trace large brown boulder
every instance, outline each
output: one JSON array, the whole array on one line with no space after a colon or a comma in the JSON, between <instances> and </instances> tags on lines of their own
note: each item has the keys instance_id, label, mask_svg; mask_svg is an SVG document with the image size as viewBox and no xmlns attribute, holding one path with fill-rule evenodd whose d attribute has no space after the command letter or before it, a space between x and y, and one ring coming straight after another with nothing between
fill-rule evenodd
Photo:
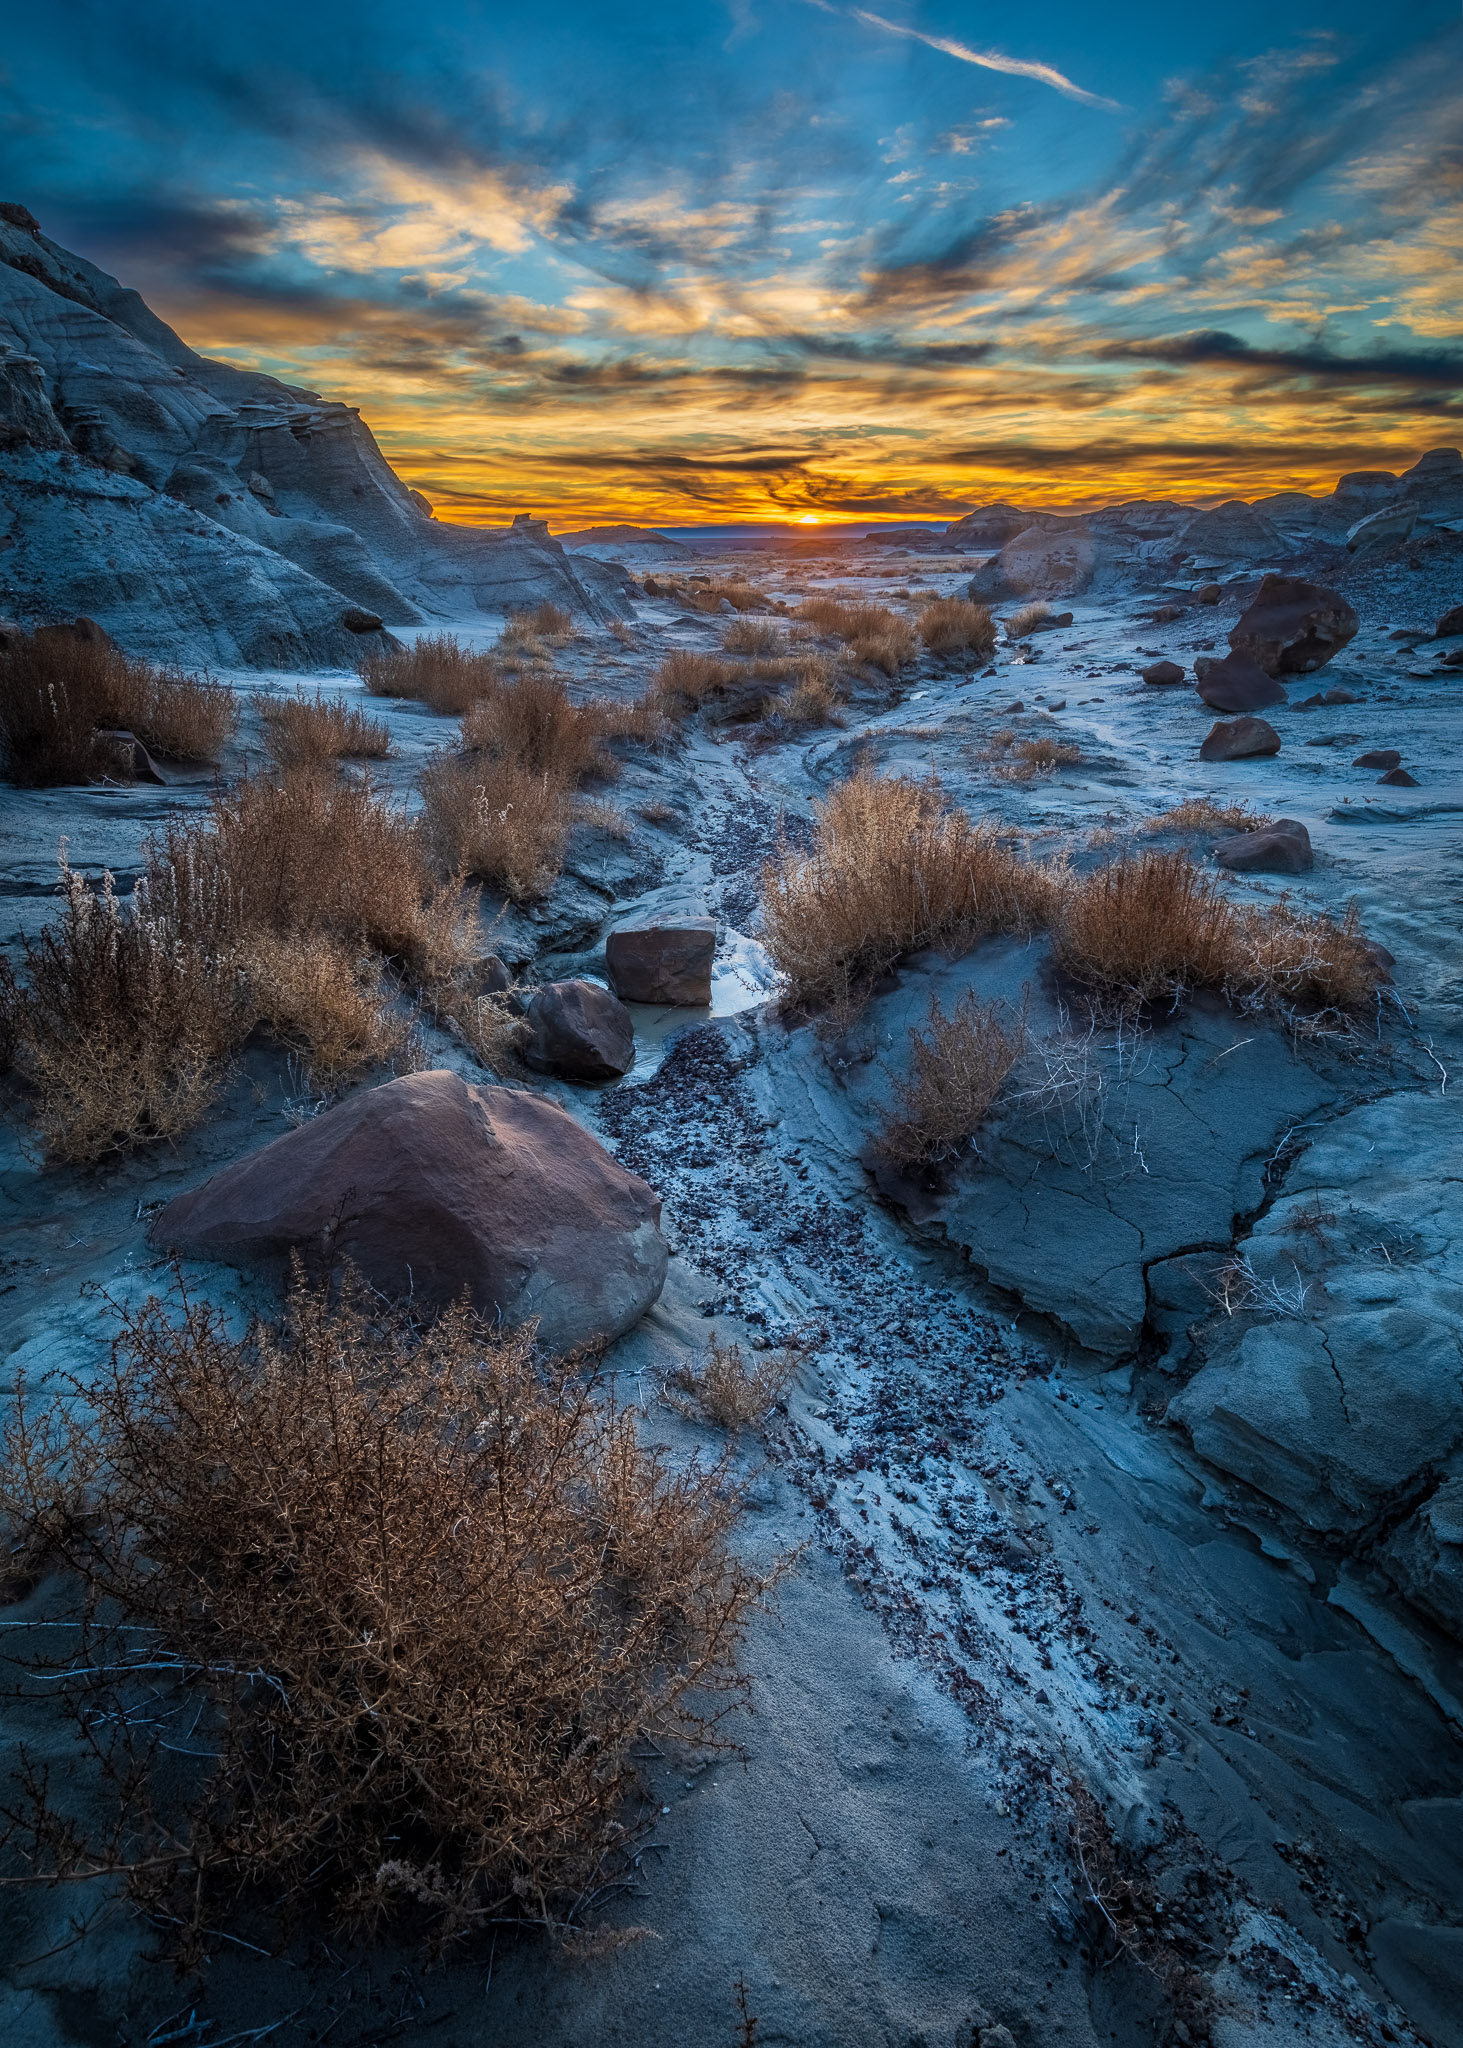
<instances>
[{"instance_id":1,"label":"large brown boulder","mask_svg":"<svg viewBox=\"0 0 1463 2048\"><path fill-rule=\"evenodd\" d=\"M538 1316L542 1343L556 1354L627 1331L659 1296L668 1263L657 1194L622 1167L565 1111L537 1094L466 1081L447 1070L409 1075L357 1095L242 1159L167 1205L149 1233L157 1246L244 1265L298 1251L313 1259L350 1258L367 1282L389 1296L442 1307L467 1292L477 1307L514 1325Z\"/></svg>"},{"instance_id":2,"label":"large brown boulder","mask_svg":"<svg viewBox=\"0 0 1463 2048\"><path fill-rule=\"evenodd\" d=\"M1281 750L1281 737L1267 721L1252 717L1241 717L1215 724L1201 745L1198 758L1208 762L1222 762L1273 755Z\"/></svg>"},{"instance_id":3,"label":"large brown boulder","mask_svg":"<svg viewBox=\"0 0 1463 2048\"><path fill-rule=\"evenodd\" d=\"M1301 821L1280 818L1263 827L1240 833L1221 842L1213 849L1217 864L1237 872L1272 872L1296 874L1310 871L1314 865L1314 856L1307 828Z\"/></svg>"},{"instance_id":4,"label":"large brown boulder","mask_svg":"<svg viewBox=\"0 0 1463 2048\"><path fill-rule=\"evenodd\" d=\"M1227 713L1252 713L1288 701L1288 693L1282 684L1249 659L1232 654L1222 659L1205 663L1196 685L1199 697L1214 709Z\"/></svg>"},{"instance_id":5,"label":"large brown boulder","mask_svg":"<svg viewBox=\"0 0 1463 2048\"><path fill-rule=\"evenodd\" d=\"M1463 603L1452 607L1438 619L1435 629L1435 637L1441 639L1463 634Z\"/></svg>"},{"instance_id":6,"label":"large brown boulder","mask_svg":"<svg viewBox=\"0 0 1463 2048\"><path fill-rule=\"evenodd\" d=\"M1173 687L1183 684L1186 680L1183 668L1171 660L1163 659L1152 663L1141 671L1141 678L1145 684L1156 687Z\"/></svg>"},{"instance_id":7,"label":"large brown boulder","mask_svg":"<svg viewBox=\"0 0 1463 2048\"><path fill-rule=\"evenodd\" d=\"M667 1005L706 1006L711 1001L711 977L716 945L715 920L698 920L679 925L661 925L615 931L606 942L606 959L609 978L615 992L623 1001Z\"/></svg>"},{"instance_id":8,"label":"large brown boulder","mask_svg":"<svg viewBox=\"0 0 1463 2048\"><path fill-rule=\"evenodd\" d=\"M1266 574L1255 597L1228 636L1231 649L1272 676L1310 673L1324 665L1345 647L1356 634L1359 624L1357 613L1340 593L1301 578Z\"/></svg>"},{"instance_id":9,"label":"large brown boulder","mask_svg":"<svg viewBox=\"0 0 1463 2048\"><path fill-rule=\"evenodd\" d=\"M535 993L527 1012L529 1036L522 1050L526 1063L537 1070L576 1080L612 1080L626 1073L634 1062L634 1026L625 1005L607 989L582 979L546 984Z\"/></svg>"}]
</instances>

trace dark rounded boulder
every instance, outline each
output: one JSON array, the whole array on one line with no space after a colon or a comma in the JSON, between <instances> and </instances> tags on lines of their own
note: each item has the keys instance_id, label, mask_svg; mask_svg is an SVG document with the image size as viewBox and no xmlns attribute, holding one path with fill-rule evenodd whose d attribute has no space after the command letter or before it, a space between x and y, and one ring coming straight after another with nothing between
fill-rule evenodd
<instances>
[{"instance_id":1,"label":"dark rounded boulder","mask_svg":"<svg viewBox=\"0 0 1463 2048\"><path fill-rule=\"evenodd\" d=\"M1145 684L1156 687L1173 687L1183 684L1186 679L1184 669L1176 663L1166 658L1152 663L1140 672L1142 680Z\"/></svg>"},{"instance_id":2,"label":"dark rounded boulder","mask_svg":"<svg viewBox=\"0 0 1463 2048\"><path fill-rule=\"evenodd\" d=\"M1404 767L1398 766L1389 770L1378 778L1380 784L1399 787L1419 787L1416 779Z\"/></svg>"},{"instance_id":3,"label":"dark rounded boulder","mask_svg":"<svg viewBox=\"0 0 1463 2048\"><path fill-rule=\"evenodd\" d=\"M1204 605L1216 605L1221 601L1223 593L1221 584L1214 582L1209 582L1199 587L1194 593L1197 602Z\"/></svg>"},{"instance_id":4,"label":"dark rounded boulder","mask_svg":"<svg viewBox=\"0 0 1463 2048\"><path fill-rule=\"evenodd\" d=\"M1435 637L1439 639L1463 635L1463 603L1452 607L1438 619L1435 629Z\"/></svg>"},{"instance_id":5,"label":"dark rounded boulder","mask_svg":"<svg viewBox=\"0 0 1463 2048\"><path fill-rule=\"evenodd\" d=\"M1378 749L1365 752L1353 761L1353 767L1391 770L1400 767L1402 758L1399 751L1392 749Z\"/></svg>"},{"instance_id":6,"label":"dark rounded boulder","mask_svg":"<svg viewBox=\"0 0 1463 2048\"><path fill-rule=\"evenodd\" d=\"M629 1070L634 1060L634 1026L626 1007L613 993L595 983L577 979L546 984L535 993L527 1012L529 1032L522 1056L531 1068L572 1080L600 1081L616 1079Z\"/></svg>"},{"instance_id":7,"label":"dark rounded boulder","mask_svg":"<svg viewBox=\"0 0 1463 2048\"><path fill-rule=\"evenodd\" d=\"M1233 653L1223 659L1206 663L1196 685L1198 696L1213 709L1230 714L1254 713L1288 701L1288 693L1281 683L1250 659Z\"/></svg>"},{"instance_id":8,"label":"dark rounded boulder","mask_svg":"<svg viewBox=\"0 0 1463 2048\"><path fill-rule=\"evenodd\" d=\"M1238 872L1271 872L1297 874L1310 871L1314 865L1314 856L1307 828L1301 821L1279 818L1264 826L1238 834L1219 843L1214 850L1214 858L1219 865Z\"/></svg>"},{"instance_id":9,"label":"dark rounded boulder","mask_svg":"<svg viewBox=\"0 0 1463 2048\"><path fill-rule=\"evenodd\" d=\"M380 616L364 609L352 606L342 614L341 624L350 632L361 635L381 631L384 622Z\"/></svg>"},{"instance_id":10,"label":"dark rounded boulder","mask_svg":"<svg viewBox=\"0 0 1463 2048\"><path fill-rule=\"evenodd\" d=\"M1231 649L1272 676L1310 673L1324 665L1349 643L1359 628L1358 614L1339 592L1300 578L1266 574L1255 597L1228 636Z\"/></svg>"},{"instance_id":11,"label":"dark rounded boulder","mask_svg":"<svg viewBox=\"0 0 1463 2048\"><path fill-rule=\"evenodd\" d=\"M711 978L716 946L716 921L696 920L677 925L659 925L615 931L606 942L607 972L614 991L623 1001L663 1005L706 1006L711 1001Z\"/></svg>"},{"instance_id":12,"label":"dark rounded boulder","mask_svg":"<svg viewBox=\"0 0 1463 2048\"><path fill-rule=\"evenodd\" d=\"M668 1264L657 1194L619 1164L561 1107L530 1091L478 1084L441 1070L410 1075L358 1094L239 1160L166 1206L149 1229L157 1247L238 1264L279 1261L294 1251L326 1266L344 1256L384 1295L440 1308L467 1294L476 1306L514 1326L537 1316L544 1347L558 1354L624 1333L659 1296Z\"/></svg>"},{"instance_id":13,"label":"dark rounded boulder","mask_svg":"<svg viewBox=\"0 0 1463 2048\"><path fill-rule=\"evenodd\" d=\"M1253 717L1242 717L1214 724L1199 749L1199 759L1209 762L1224 762L1275 755L1281 748L1281 737L1267 721Z\"/></svg>"}]
</instances>

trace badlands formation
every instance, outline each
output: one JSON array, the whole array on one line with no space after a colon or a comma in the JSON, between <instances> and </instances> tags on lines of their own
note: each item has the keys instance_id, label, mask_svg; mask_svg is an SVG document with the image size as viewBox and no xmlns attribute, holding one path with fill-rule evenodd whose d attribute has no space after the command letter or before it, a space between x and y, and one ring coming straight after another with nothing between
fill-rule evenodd
<instances>
[{"instance_id":1,"label":"badlands formation","mask_svg":"<svg viewBox=\"0 0 1463 2048\"><path fill-rule=\"evenodd\" d=\"M553 879L479 899L481 985L525 1012L521 1051L486 1067L446 1013L416 1015L409 1048L330 1099L257 1033L196 1128L84 1167L39 1159L23 1080L6 1083L3 1298L7 1384L102 1369L113 1311L168 1289L170 1248L191 1293L233 1318L277 1307L281 1254L334 1229L385 1292L453 1294L545 1320L561 1344L595 1333L642 1433L680 1461L725 1439L661 1392L716 1339L791 1366L765 1426L726 1438L749 1499L736 1541L750 1561L798 1560L746 1649L753 1701L734 1756L646 1752L633 1881L599 1916L646 1936L594 1961L518 1934L428 1972L410 1943L222 1938L202 1980L181 1985L109 1880L1 1892L5 2038L18 2043L387 2041L1028 2048L1463 2043L1463 1019L1457 935L1462 921L1463 461L1456 450L1253 505L1123 504L1071 519L995 504L954 525L714 557L638 534L445 526L392 474L355 410L194 355L139 300L6 208L0 221L0 607L12 635L88 617L128 654L210 669L237 692L239 721L217 767L226 790L264 767L273 711L320 684L387 725L373 788L411 813L458 728L418 700L364 694L358 661L444 630L481 649L531 606L559 607L551 659L573 698L635 703L672 656L697 653L726 671L658 747L622 739L610 798L582 804ZM821 805L855 776L938 778L946 802L1077 878L1144 851L1187 853L1234 909L1356 917L1374 968L1371 997L1343 1023L1202 990L1119 1008L1091 1000L1041 928L906 954L836 1017L793 1007L768 949L768 871L814 845ZM160 760L151 779L3 790L0 874L12 958L57 918L56 857L126 898L166 822L207 818L215 770ZM901 1163L875 1142L923 1031L972 995L1023 1021L1022 1062L975 1139L933 1164ZM907 636L897 660L863 659L818 598L919 618L932 593L990 604L1004 636L979 653ZM773 648L813 650L835 687L816 719L750 665ZM43 1700L6 1681L5 1760L64 1753ZM46 1588L16 1588L6 1633L34 1632ZM513 1181L512 1230L480 1228L496 1177Z\"/></svg>"}]
</instances>

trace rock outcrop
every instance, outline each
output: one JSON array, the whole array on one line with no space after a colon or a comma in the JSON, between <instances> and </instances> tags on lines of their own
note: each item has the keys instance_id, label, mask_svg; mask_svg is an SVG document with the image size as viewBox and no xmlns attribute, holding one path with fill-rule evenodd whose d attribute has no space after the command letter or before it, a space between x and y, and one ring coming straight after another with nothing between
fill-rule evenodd
<instances>
[{"instance_id":1,"label":"rock outcrop","mask_svg":"<svg viewBox=\"0 0 1463 2048\"><path fill-rule=\"evenodd\" d=\"M1264 826L1226 838L1214 847L1214 858L1219 865L1237 872L1269 872L1295 874L1308 872L1314 867L1314 856L1308 830L1302 821L1280 818Z\"/></svg>"},{"instance_id":2,"label":"rock outcrop","mask_svg":"<svg viewBox=\"0 0 1463 2048\"><path fill-rule=\"evenodd\" d=\"M99 619L128 652L184 662L285 667L351 665L368 631L346 614L407 626L553 601L579 615L601 619L627 612L616 573L590 561L576 567L543 528L485 532L439 523L389 466L355 408L194 353L131 290L24 224L13 209L0 216L0 608L25 624L83 613Z\"/></svg>"},{"instance_id":3,"label":"rock outcrop","mask_svg":"<svg viewBox=\"0 0 1463 2048\"><path fill-rule=\"evenodd\" d=\"M537 1316L543 1346L559 1354L630 1329L659 1295L668 1265L657 1195L621 1166L559 1106L526 1091L469 1083L451 1072L433 1071L404 1077L361 1093L235 1163L168 1205L151 1225L151 1240L160 1247L237 1264L277 1260L294 1250L319 1261L348 1257L368 1282L389 1296L443 1307L467 1292L478 1307L514 1326Z\"/></svg>"},{"instance_id":4,"label":"rock outcrop","mask_svg":"<svg viewBox=\"0 0 1463 2048\"><path fill-rule=\"evenodd\" d=\"M1236 653L1225 658L1196 665L1196 690L1201 699L1214 709L1227 713L1253 713L1287 701L1287 692L1284 686L1252 660Z\"/></svg>"},{"instance_id":5,"label":"rock outcrop","mask_svg":"<svg viewBox=\"0 0 1463 2048\"><path fill-rule=\"evenodd\" d=\"M1059 526L1030 526L1004 544L996 558L976 572L969 585L969 596L977 601L1015 597L1047 598L1079 595L1091 587L1099 559L1098 539L1082 522L1068 521Z\"/></svg>"},{"instance_id":6,"label":"rock outcrop","mask_svg":"<svg viewBox=\"0 0 1463 2048\"><path fill-rule=\"evenodd\" d=\"M1272 756L1281 750L1281 738L1272 725L1262 718L1244 716L1214 724L1199 748L1199 758L1207 762L1226 762L1243 759Z\"/></svg>"},{"instance_id":7,"label":"rock outcrop","mask_svg":"<svg viewBox=\"0 0 1463 2048\"><path fill-rule=\"evenodd\" d=\"M1339 592L1297 577L1266 575L1253 601L1227 636L1233 653L1253 663L1270 676L1311 673L1326 664L1354 638L1359 626L1358 614Z\"/></svg>"}]
</instances>

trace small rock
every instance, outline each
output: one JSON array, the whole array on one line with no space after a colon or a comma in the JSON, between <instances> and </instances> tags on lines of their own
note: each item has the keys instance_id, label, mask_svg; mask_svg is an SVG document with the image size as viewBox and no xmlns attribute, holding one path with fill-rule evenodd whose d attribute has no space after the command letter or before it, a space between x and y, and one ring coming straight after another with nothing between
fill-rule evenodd
<instances>
[{"instance_id":1,"label":"small rock","mask_svg":"<svg viewBox=\"0 0 1463 2048\"><path fill-rule=\"evenodd\" d=\"M1065 710L1067 700L1065 698L1055 701L1048 707L1049 711L1054 712Z\"/></svg>"},{"instance_id":2,"label":"small rock","mask_svg":"<svg viewBox=\"0 0 1463 2048\"><path fill-rule=\"evenodd\" d=\"M1169 623L1183 617L1183 607L1169 604L1159 607L1149 615L1152 623Z\"/></svg>"},{"instance_id":3,"label":"small rock","mask_svg":"<svg viewBox=\"0 0 1463 2048\"><path fill-rule=\"evenodd\" d=\"M699 920L682 925L623 929L610 934L606 946L607 975L616 994L622 1001L667 1005L702 1006L710 1004L712 968L716 944L715 920Z\"/></svg>"},{"instance_id":4,"label":"small rock","mask_svg":"<svg viewBox=\"0 0 1463 2048\"><path fill-rule=\"evenodd\" d=\"M1199 749L1199 759L1211 762L1224 762L1277 754L1281 748L1281 737L1267 721L1253 717L1240 717L1231 721L1215 723Z\"/></svg>"},{"instance_id":5,"label":"small rock","mask_svg":"<svg viewBox=\"0 0 1463 2048\"><path fill-rule=\"evenodd\" d=\"M1455 668L1463 667L1463 648L1450 651L1440 657L1440 667Z\"/></svg>"},{"instance_id":6,"label":"small rock","mask_svg":"<svg viewBox=\"0 0 1463 2048\"><path fill-rule=\"evenodd\" d=\"M1017 699L1003 708L1004 714L1024 712L1025 708L1024 701Z\"/></svg>"},{"instance_id":7,"label":"small rock","mask_svg":"<svg viewBox=\"0 0 1463 2048\"><path fill-rule=\"evenodd\" d=\"M1222 587L1216 582L1211 582L1203 585L1195 592L1196 601L1201 604L1208 605L1216 605L1222 600Z\"/></svg>"},{"instance_id":8,"label":"small rock","mask_svg":"<svg viewBox=\"0 0 1463 2048\"><path fill-rule=\"evenodd\" d=\"M1281 818L1264 827L1241 833L1223 841L1214 848L1214 856L1219 865L1237 872L1272 872L1297 874L1311 871L1315 863L1307 827L1300 821Z\"/></svg>"},{"instance_id":9,"label":"small rock","mask_svg":"<svg viewBox=\"0 0 1463 2048\"><path fill-rule=\"evenodd\" d=\"M1250 658L1233 653L1222 660L1209 664L1196 686L1199 697L1214 709L1228 713L1252 713L1287 701L1287 693L1283 685Z\"/></svg>"},{"instance_id":10,"label":"small rock","mask_svg":"<svg viewBox=\"0 0 1463 2048\"><path fill-rule=\"evenodd\" d=\"M1393 970L1396 964L1395 957L1377 941L1364 940L1363 951L1378 973L1379 980L1389 983L1393 980Z\"/></svg>"},{"instance_id":11,"label":"small rock","mask_svg":"<svg viewBox=\"0 0 1463 2048\"><path fill-rule=\"evenodd\" d=\"M1342 686L1334 686L1323 693L1322 702L1326 705L1352 704L1363 701L1360 695Z\"/></svg>"},{"instance_id":12,"label":"small rock","mask_svg":"<svg viewBox=\"0 0 1463 2048\"><path fill-rule=\"evenodd\" d=\"M582 979L547 984L537 991L528 1008L529 1037L522 1052L529 1067L575 1080L613 1080L628 1071L634 1060L634 1025L622 1002L608 990Z\"/></svg>"},{"instance_id":13,"label":"small rock","mask_svg":"<svg viewBox=\"0 0 1463 2048\"><path fill-rule=\"evenodd\" d=\"M1185 670L1171 660L1164 659L1150 664L1140 672L1144 683L1156 687L1173 687L1185 682Z\"/></svg>"},{"instance_id":14,"label":"small rock","mask_svg":"<svg viewBox=\"0 0 1463 2048\"><path fill-rule=\"evenodd\" d=\"M355 606L346 609L342 616L341 622L345 629L355 634L365 634L380 631L384 625L381 616Z\"/></svg>"},{"instance_id":15,"label":"small rock","mask_svg":"<svg viewBox=\"0 0 1463 2048\"><path fill-rule=\"evenodd\" d=\"M1433 636L1439 639L1463 635L1463 603L1451 608L1438 619Z\"/></svg>"},{"instance_id":16,"label":"small rock","mask_svg":"<svg viewBox=\"0 0 1463 2048\"><path fill-rule=\"evenodd\" d=\"M1353 767L1389 770L1400 767L1402 758L1399 751L1390 749L1380 749L1365 752L1353 761Z\"/></svg>"},{"instance_id":17,"label":"small rock","mask_svg":"<svg viewBox=\"0 0 1463 2048\"><path fill-rule=\"evenodd\" d=\"M1063 613L1045 616L1033 622L1028 631L1032 633L1069 628L1073 625L1074 616L1071 610Z\"/></svg>"},{"instance_id":18,"label":"small rock","mask_svg":"<svg viewBox=\"0 0 1463 2048\"><path fill-rule=\"evenodd\" d=\"M1390 770L1379 777L1379 783L1385 785L1414 787L1419 786L1416 779L1406 769L1399 766Z\"/></svg>"}]
</instances>

